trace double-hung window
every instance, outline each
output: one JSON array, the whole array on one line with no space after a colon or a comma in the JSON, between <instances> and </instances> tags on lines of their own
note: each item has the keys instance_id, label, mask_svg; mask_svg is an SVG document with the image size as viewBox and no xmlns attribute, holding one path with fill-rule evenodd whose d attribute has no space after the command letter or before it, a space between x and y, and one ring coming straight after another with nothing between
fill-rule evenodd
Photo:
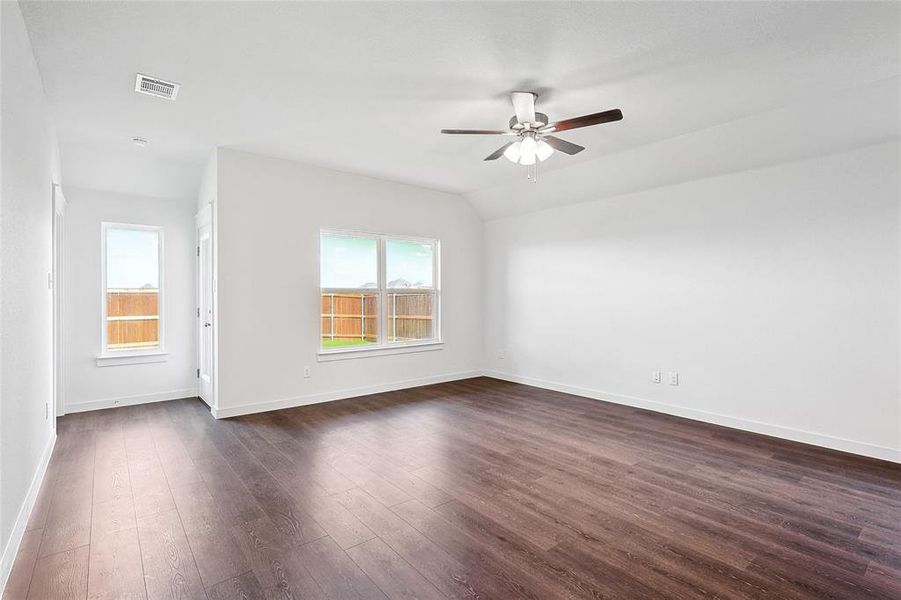
<instances>
[{"instance_id":1,"label":"double-hung window","mask_svg":"<svg viewBox=\"0 0 901 600\"><path fill-rule=\"evenodd\" d=\"M121 356L162 352L163 345L162 310L162 255L163 233L161 227L111 223L102 223L102 301L101 356Z\"/></svg>"},{"instance_id":2,"label":"double-hung window","mask_svg":"<svg viewBox=\"0 0 901 600\"><path fill-rule=\"evenodd\" d=\"M438 342L440 338L439 244L438 240L430 239L336 231L321 231L320 238L321 347L322 352L362 349L398 347Z\"/></svg>"}]
</instances>

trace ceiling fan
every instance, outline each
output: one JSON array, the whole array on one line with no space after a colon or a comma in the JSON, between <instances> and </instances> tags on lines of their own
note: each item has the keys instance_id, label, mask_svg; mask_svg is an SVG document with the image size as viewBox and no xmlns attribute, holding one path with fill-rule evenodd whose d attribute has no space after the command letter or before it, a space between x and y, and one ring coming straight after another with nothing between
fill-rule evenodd
<instances>
[{"instance_id":1,"label":"ceiling fan","mask_svg":"<svg viewBox=\"0 0 901 600\"><path fill-rule=\"evenodd\" d=\"M527 175L532 181L537 181L537 163L542 162L551 156L555 150L571 155L581 152L584 147L561 139L550 134L568 130L622 120L623 116L620 109L614 109L550 123L546 114L535 111L536 93L516 91L510 94L515 114L511 117L507 130L486 130L442 129L441 134L492 135L513 136L517 137L486 157L484 161L492 161L504 156L512 162L527 166Z\"/></svg>"}]
</instances>

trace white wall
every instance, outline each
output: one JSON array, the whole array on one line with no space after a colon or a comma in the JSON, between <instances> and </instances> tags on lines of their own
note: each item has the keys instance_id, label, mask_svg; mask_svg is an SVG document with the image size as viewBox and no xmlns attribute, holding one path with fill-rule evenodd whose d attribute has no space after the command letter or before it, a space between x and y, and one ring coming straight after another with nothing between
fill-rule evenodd
<instances>
[{"instance_id":1,"label":"white wall","mask_svg":"<svg viewBox=\"0 0 901 600\"><path fill-rule=\"evenodd\" d=\"M52 184L60 181L57 144L49 118L40 77L17 2L0 2L0 79L2 83L0 118L0 171L2 178L0 189L0 455L0 547L4 551L0 560L0 589L5 584L55 437L54 419L46 417L45 404L52 402L52 298L47 279L52 267Z\"/></svg>"},{"instance_id":2,"label":"white wall","mask_svg":"<svg viewBox=\"0 0 901 600\"><path fill-rule=\"evenodd\" d=\"M201 174L197 199L197 212L201 211L205 206L216 202L218 181L218 149L214 149L204 164Z\"/></svg>"},{"instance_id":3,"label":"white wall","mask_svg":"<svg viewBox=\"0 0 901 600\"><path fill-rule=\"evenodd\" d=\"M889 459L901 460L901 401L899 397L899 146L891 142L841 154L485 222L484 364L502 377ZM666 385L667 371L679 371L679 387ZM650 382L655 368L663 371L663 384Z\"/></svg>"},{"instance_id":4,"label":"white wall","mask_svg":"<svg viewBox=\"0 0 901 600\"><path fill-rule=\"evenodd\" d=\"M481 256L481 222L469 204L459 196L220 148L218 166L218 249L219 416L313 402L388 388L475 374L481 363L480 306ZM442 257L442 325L445 347L438 351L318 363L319 332L319 229L325 227L440 238ZM303 365L312 367L312 378L302 378Z\"/></svg>"},{"instance_id":5,"label":"white wall","mask_svg":"<svg viewBox=\"0 0 901 600\"><path fill-rule=\"evenodd\" d=\"M192 396L196 394L195 313L195 238L194 221L195 203L193 199L170 200L67 187L67 278L65 327L66 331L66 412L77 411ZM163 321L165 350L168 354L166 362L98 367L95 361L101 350L101 225L102 221L162 226L164 230L164 292Z\"/></svg>"},{"instance_id":6,"label":"white wall","mask_svg":"<svg viewBox=\"0 0 901 600\"><path fill-rule=\"evenodd\" d=\"M177 200L196 196L202 164L192 161L171 160L160 156L154 143L144 148L124 144L122 139L115 138L102 141L95 139L73 142L72 135L61 142L61 155L66 167L66 185L87 189L100 189L125 194L138 194L151 197ZM141 123L142 131L147 127L147 123Z\"/></svg>"}]
</instances>

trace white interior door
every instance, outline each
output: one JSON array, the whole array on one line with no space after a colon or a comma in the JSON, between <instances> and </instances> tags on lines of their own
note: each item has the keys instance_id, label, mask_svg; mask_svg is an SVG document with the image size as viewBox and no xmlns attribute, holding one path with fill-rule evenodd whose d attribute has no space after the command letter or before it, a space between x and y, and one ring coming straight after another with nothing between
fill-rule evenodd
<instances>
[{"instance_id":1,"label":"white interior door","mask_svg":"<svg viewBox=\"0 0 901 600\"><path fill-rule=\"evenodd\" d=\"M197 231L198 247L197 255L198 261L198 351L199 355L198 365L199 395L208 405L213 406L214 401L213 388L213 290L212 245L211 227L209 223L199 226Z\"/></svg>"}]
</instances>

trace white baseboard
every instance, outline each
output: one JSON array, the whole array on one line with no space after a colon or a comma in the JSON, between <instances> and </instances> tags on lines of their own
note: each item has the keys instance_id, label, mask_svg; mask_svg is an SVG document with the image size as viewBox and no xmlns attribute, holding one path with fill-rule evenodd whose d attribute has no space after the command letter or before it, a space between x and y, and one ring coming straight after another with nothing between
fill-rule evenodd
<instances>
[{"instance_id":1,"label":"white baseboard","mask_svg":"<svg viewBox=\"0 0 901 600\"><path fill-rule=\"evenodd\" d=\"M490 370L485 370L483 374L489 377L618 404L625 405L741 430L761 434L897 463L901 463L901 450L802 430L724 415L636 397L585 388L539 379Z\"/></svg>"},{"instance_id":2,"label":"white baseboard","mask_svg":"<svg viewBox=\"0 0 901 600\"><path fill-rule=\"evenodd\" d=\"M8 541L0 558L0 596L5 587L9 577L30 517L46 473L56 440L56 433L54 429L46 445L42 456L32 480L23 503L19 511Z\"/></svg>"},{"instance_id":3,"label":"white baseboard","mask_svg":"<svg viewBox=\"0 0 901 600\"><path fill-rule=\"evenodd\" d=\"M212 409L213 416L217 418L224 418L308 405L397 390L482 376L482 372L478 370L472 370L427 377L397 381L389 383L340 390L329 392L263 402L216 409Z\"/></svg>"},{"instance_id":4,"label":"white baseboard","mask_svg":"<svg viewBox=\"0 0 901 600\"><path fill-rule=\"evenodd\" d=\"M66 414L118 407L150 403L198 396L196 388L186 388L172 391L103 399L77 403L69 403L65 406Z\"/></svg>"}]
</instances>

